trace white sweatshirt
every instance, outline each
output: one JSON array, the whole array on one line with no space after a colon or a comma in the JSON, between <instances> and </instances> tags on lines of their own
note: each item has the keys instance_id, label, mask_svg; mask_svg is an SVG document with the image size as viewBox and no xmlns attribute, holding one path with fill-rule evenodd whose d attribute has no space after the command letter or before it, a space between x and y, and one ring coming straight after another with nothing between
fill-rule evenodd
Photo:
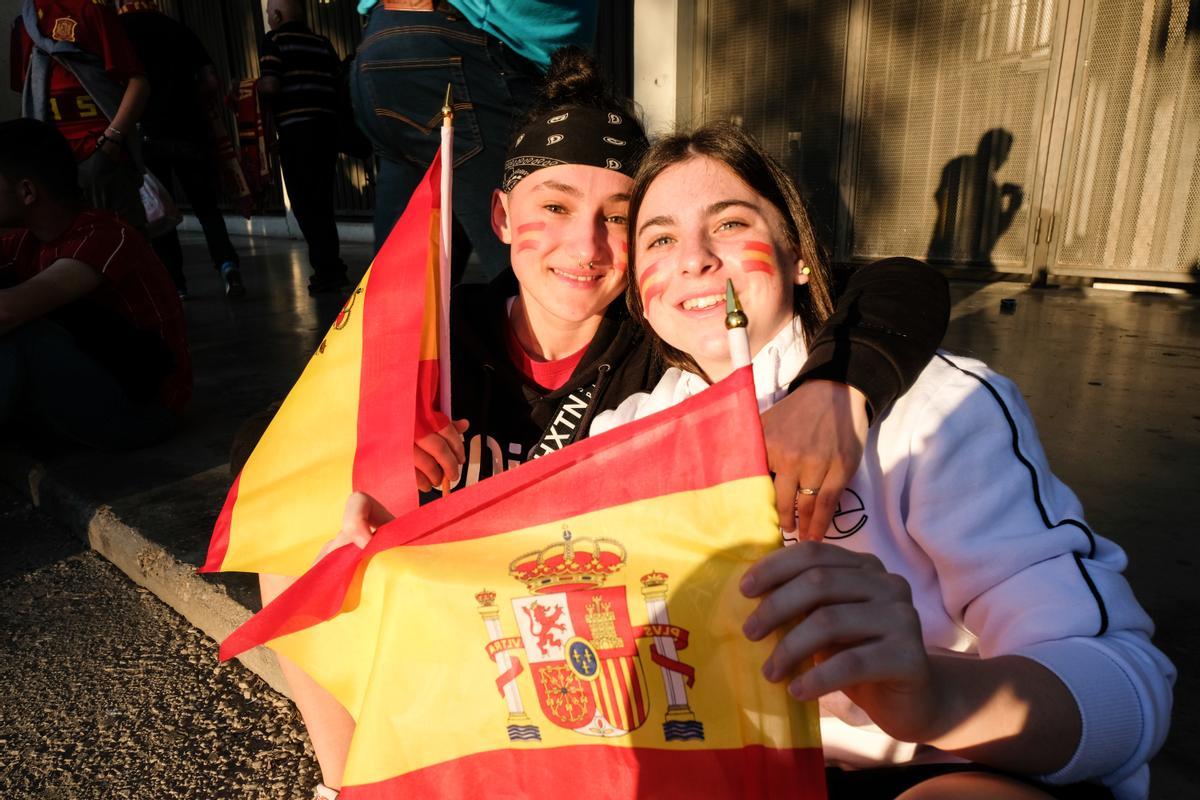
<instances>
[{"instance_id":1,"label":"white sweatshirt","mask_svg":"<svg viewBox=\"0 0 1200 800\"><path fill-rule=\"evenodd\" d=\"M1056 773L1038 777L1056 785L1098 778L1120 800L1148 796L1150 760L1168 733L1175 668L1149 640L1154 628L1121 573L1128 560L1120 547L1088 529L1075 494L1051 473L1028 408L1015 385L977 360L940 354L927 365L911 389L871 426L860 467L849 483L825 538L850 550L874 553L890 571L908 579L928 649L988 657L1014 653L1033 659L1057 674L1074 695L1082 720L1081 742L1070 762ZM933 748L894 740L869 721L865 713L840 692L821 698L823 744L827 762L849 767L959 760ZM760 410L782 398L807 357L802 339L790 324L753 358ZM708 387L701 377L671 368L651 392L638 394L595 418L592 435L669 407Z\"/></svg>"}]
</instances>

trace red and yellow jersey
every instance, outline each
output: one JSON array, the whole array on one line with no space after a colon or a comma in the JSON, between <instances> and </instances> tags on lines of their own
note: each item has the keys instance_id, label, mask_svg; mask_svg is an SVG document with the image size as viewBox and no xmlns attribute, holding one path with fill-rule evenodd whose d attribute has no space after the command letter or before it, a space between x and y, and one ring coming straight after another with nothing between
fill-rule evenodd
<instances>
[{"instance_id":1,"label":"red and yellow jersey","mask_svg":"<svg viewBox=\"0 0 1200 800\"><path fill-rule=\"evenodd\" d=\"M101 59L105 70L111 78L123 84L131 77L142 74L142 68L114 10L100 0L37 0L39 27L43 34L54 40L69 42ZM95 148L95 141L108 125L109 121L71 72L56 61L50 71L49 121L53 122L68 141L80 162L92 154ZM13 46L21 51L12 53L12 63L21 65L19 76L14 72L14 84L18 79L23 83L29 64L33 43L18 18Z\"/></svg>"}]
</instances>

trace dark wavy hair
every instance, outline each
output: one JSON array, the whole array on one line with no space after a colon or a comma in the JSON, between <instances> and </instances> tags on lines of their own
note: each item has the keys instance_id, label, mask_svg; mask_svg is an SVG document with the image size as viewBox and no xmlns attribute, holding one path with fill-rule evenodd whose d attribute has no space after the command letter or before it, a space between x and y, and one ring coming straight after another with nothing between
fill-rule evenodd
<instances>
[{"instance_id":1,"label":"dark wavy hair","mask_svg":"<svg viewBox=\"0 0 1200 800\"><path fill-rule=\"evenodd\" d=\"M648 188L668 167L701 157L710 158L723 164L752 189L769 201L781 214L788 244L795 248L810 271L808 283L794 286L793 307L806 343L833 313L832 286L827 261L815 235L804 203L793 181L778 163L748 134L728 123L714 123L688 133L679 133L656 141L645 154L634 179L629 211L629 278L626 291L627 304L631 314L648 332L665 364L703 375L703 371L691 356L662 341L646 322L637 280L636 243L637 219Z\"/></svg>"}]
</instances>

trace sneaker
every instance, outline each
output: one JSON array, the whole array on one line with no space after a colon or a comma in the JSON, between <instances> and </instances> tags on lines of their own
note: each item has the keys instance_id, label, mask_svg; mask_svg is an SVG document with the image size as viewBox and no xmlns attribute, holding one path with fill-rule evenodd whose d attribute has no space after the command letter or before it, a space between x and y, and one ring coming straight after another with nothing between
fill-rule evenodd
<instances>
[{"instance_id":1,"label":"sneaker","mask_svg":"<svg viewBox=\"0 0 1200 800\"><path fill-rule=\"evenodd\" d=\"M225 284L225 292L228 298L238 298L245 295L245 289L238 266L233 262L226 262L220 266L220 272Z\"/></svg>"},{"instance_id":2,"label":"sneaker","mask_svg":"<svg viewBox=\"0 0 1200 800\"><path fill-rule=\"evenodd\" d=\"M350 281L345 274L335 274L331 275L315 275L310 279L307 287L308 293L312 296L339 292L350 285Z\"/></svg>"}]
</instances>

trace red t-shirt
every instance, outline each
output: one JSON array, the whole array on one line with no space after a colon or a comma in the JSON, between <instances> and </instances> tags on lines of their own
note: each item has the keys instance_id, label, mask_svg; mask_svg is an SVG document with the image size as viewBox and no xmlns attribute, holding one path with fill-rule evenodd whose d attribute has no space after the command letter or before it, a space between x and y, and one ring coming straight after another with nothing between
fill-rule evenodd
<instances>
[{"instance_id":1,"label":"red t-shirt","mask_svg":"<svg viewBox=\"0 0 1200 800\"><path fill-rule=\"evenodd\" d=\"M535 384L551 392L565 385L579 363L587 349L586 345L575 353L560 359L546 361L533 359L525 350L517 338L511 326L506 325L507 347L510 358L519 371Z\"/></svg>"},{"instance_id":2,"label":"red t-shirt","mask_svg":"<svg viewBox=\"0 0 1200 800\"><path fill-rule=\"evenodd\" d=\"M158 398L168 409L179 410L188 402L192 387L192 373L182 306L176 290L166 270L141 234L110 213L91 209L79 214L66 232L53 241L42 243L27 228L0 235L0 269L13 269L17 283L27 280L63 257L77 260L95 269L102 279L101 285L91 293L49 315L71 330L80 346L112 371L127 387L145 377L156 381Z\"/></svg>"},{"instance_id":3,"label":"red t-shirt","mask_svg":"<svg viewBox=\"0 0 1200 800\"><path fill-rule=\"evenodd\" d=\"M90 0L37 0L39 28L44 35L57 41L66 41L100 58L108 75L120 84L124 84L132 77L144 73L133 47L112 8ZM79 161L83 161L94 152L96 140L110 122L69 70L54 60L50 70L49 118L69 142ZM33 44L19 15L15 22L11 64L20 65L20 72L12 72L13 89L20 92L27 72Z\"/></svg>"}]
</instances>

